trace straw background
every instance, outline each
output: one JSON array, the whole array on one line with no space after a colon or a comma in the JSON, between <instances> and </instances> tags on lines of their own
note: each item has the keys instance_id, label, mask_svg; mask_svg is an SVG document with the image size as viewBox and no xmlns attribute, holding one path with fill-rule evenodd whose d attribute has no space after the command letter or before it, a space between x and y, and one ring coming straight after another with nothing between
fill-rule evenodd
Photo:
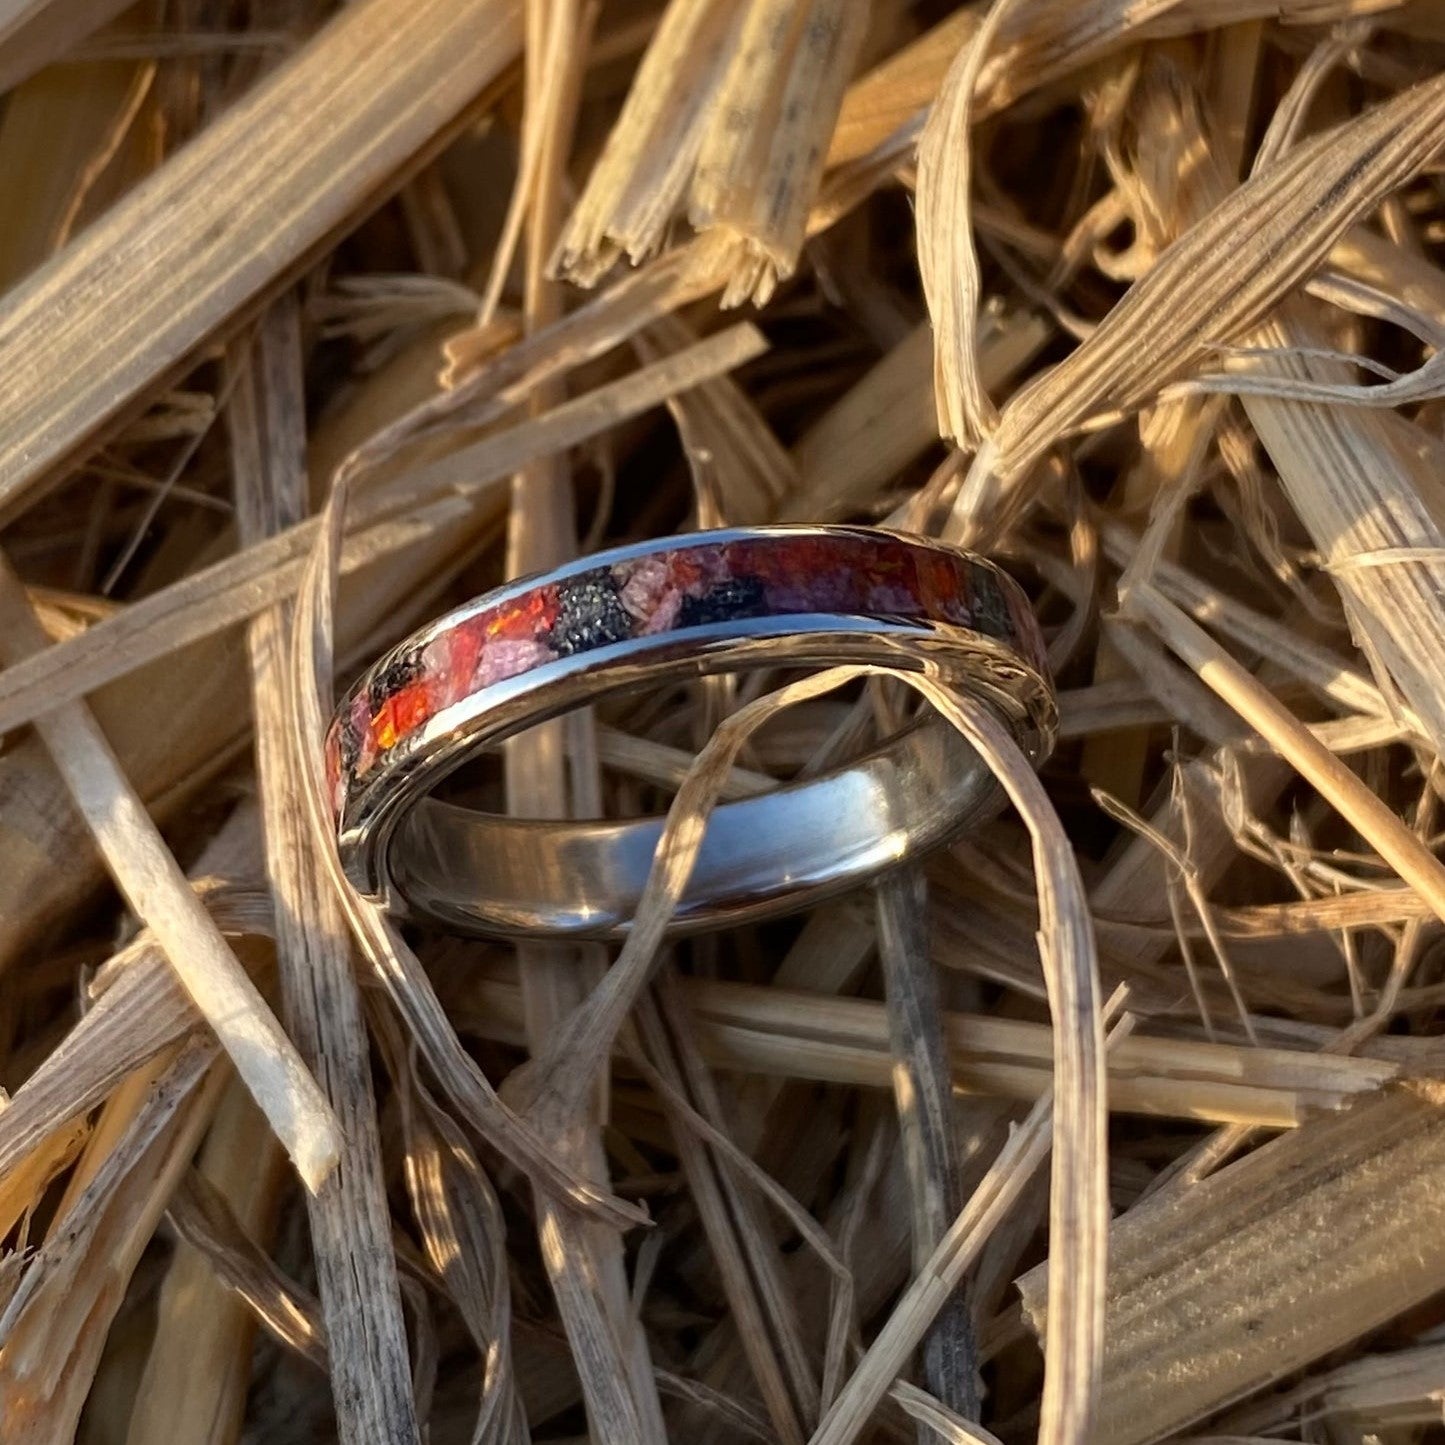
<instances>
[{"instance_id":1,"label":"straw background","mask_svg":"<svg viewBox=\"0 0 1445 1445\"><path fill-rule=\"evenodd\" d=\"M0 0L0 1441L7 1445L665 1445L1263 1445L1438 1445L1445 1433L1445 180L1445 4L1409 0ZM524 817L668 815L651 882L624 946L488 943L397 923L347 887L334 854L319 746L337 690L415 625L486 588L608 544L713 525L851 520L923 531L994 556L1026 586L1044 626L1062 707L1059 747L1037 775L990 710L927 679L859 668L710 680L540 726L478 766L475 797ZM989 762L1007 804L935 857L802 916L671 944L663 937L713 806L856 756L922 708L940 712Z\"/></svg>"}]
</instances>

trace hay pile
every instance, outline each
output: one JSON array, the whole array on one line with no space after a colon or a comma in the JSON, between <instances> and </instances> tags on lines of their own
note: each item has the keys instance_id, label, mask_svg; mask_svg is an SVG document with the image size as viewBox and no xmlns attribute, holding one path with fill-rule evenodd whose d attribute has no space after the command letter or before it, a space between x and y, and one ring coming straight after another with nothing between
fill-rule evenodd
<instances>
[{"instance_id":1,"label":"hay pile","mask_svg":"<svg viewBox=\"0 0 1445 1445\"><path fill-rule=\"evenodd\" d=\"M1445 1438L1445 1094L1441 749L1445 749L1445 12L1435 0L864 0L141 0L0 0L0 1437L8 1445L589 1440L598 1445L1256 1441L1413 1445ZM1000 558L1029 589L1047 632L1062 708L1062 742L1038 781L988 715L914 679L771 675L617 704L530 733L478 783L523 816L672 811L671 844L626 947L480 944L394 923L338 882L317 746L337 685L447 604L602 544L714 524L848 519L924 530ZM804 917L662 946L660 933L711 804L857 749L915 705L919 687L995 766L1013 806L931 862Z\"/></svg>"}]
</instances>

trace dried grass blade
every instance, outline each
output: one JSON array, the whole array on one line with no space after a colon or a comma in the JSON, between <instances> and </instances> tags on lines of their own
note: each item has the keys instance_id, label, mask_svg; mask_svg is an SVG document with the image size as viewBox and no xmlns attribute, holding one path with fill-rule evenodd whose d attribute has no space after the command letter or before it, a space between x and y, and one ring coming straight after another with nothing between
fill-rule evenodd
<instances>
[{"instance_id":1,"label":"dried grass blade","mask_svg":"<svg viewBox=\"0 0 1445 1445\"><path fill-rule=\"evenodd\" d=\"M1133 587L1121 604L1125 614L1145 621L1158 636L1328 799L1428 903L1438 918L1445 920L1445 868L1413 831L1354 773L1321 743L1265 687L1179 609L1145 583Z\"/></svg>"},{"instance_id":2,"label":"dried grass blade","mask_svg":"<svg viewBox=\"0 0 1445 1445\"><path fill-rule=\"evenodd\" d=\"M367 0L346 9L305 46L35 275L0 301L0 369L10 379L0 398L0 517L14 513L116 414L149 391L200 344L303 261L311 250L346 224L456 121L465 106L515 58L520 40L516 0ZM296 124L297 115L325 114L325 126Z\"/></svg>"},{"instance_id":3,"label":"dried grass blade","mask_svg":"<svg viewBox=\"0 0 1445 1445\"><path fill-rule=\"evenodd\" d=\"M928 947L926 882L920 870L908 869L877 885L878 950L882 969L891 1048L893 1085L912 1209L913 1269L921 1269L965 1203L956 1131L952 1083L939 989ZM977 1357L967 1294L958 1291L923 1340L923 1368L927 1387L942 1403L971 1421L978 1417ZM938 1432L920 1432L925 1442Z\"/></svg>"},{"instance_id":4,"label":"dried grass blade","mask_svg":"<svg viewBox=\"0 0 1445 1445\"><path fill-rule=\"evenodd\" d=\"M59 57L79 41L127 8L128 0L6 0L0 11L0 93L5 93Z\"/></svg>"},{"instance_id":5,"label":"dried grass blade","mask_svg":"<svg viewBox=\"0 0 1445 1445\"><path fill-rule=\"evenodd\" d=\"M848 89L829 148L826 165L831 169L862 158L889 138L915 123L921 113L934 103L948 69L971 40L980 25L979 6L967 5L958 9L870 70Z\"/></svg>"},{"instance_id":6,"label":"dried grass blade","mask_svg":"<svg viewBox=\"0 0 1445 1445\"><path fill-rule=\"evenodd\" d=\"M29 1262L0 1318L0 1406L8 1445L48 1445L72 1439L111 1324L131 1276L206 1125L222 1076L211 1070L219 1052L211 1039L199 1036L133 1079L106 1109L44 1244Z\"/></svg>"},{"instance_id":7,"label":"dried grass blade","mask_svg":"<svg viewBox=\"0 0 1445 1445\"><path fill-rule=\"evenodd\" d=\"M980 376L979 315L981 280L971 221L970 188L975 92L983 65L1015 0L994 0L981 27L961 49L950 67L919 141L917 166L916 229L919 267L934 332L934 388L939 435L973 449L996 428L999 416Z\"/></svg>"},{"instance_id":8,"label":"dried grass blade","mask_svg":"<svg viewBox=\"0 0 1445 1445\"><path fill-rule=\"evenodd\" d=\"M101 729L84 705L71 703L41 717L36 725L116 882L137 916L151 929L286 1148L308 1188L317 1188L337 1160L340 1142L337 1121L309 1071L197 897L124 774ZM6 563L0 562L0 656L8 660L40 651L48 644L19 582Z\"/></svg>"},{"instance_id":9,"label":"dried grass blade","mask_svg":"<svg viewBox=\"0 0 1445 1445\"><path fill-rule=\"evenodd\" d=\"M1312 1111L1336 1108L1410 1074L1404 1065L1381 1058L1336 1057L1287 1049L1137 1036L1121 1042L1110 1060L1109 1100L1112 1111L1291 1129ZM696 1025L701 1055L712 1067L785 1079L814 1080L887 1090L892 1087L892 1064L884 1006L872 1001L689 978L681 990ZM1033 1103L1050 1084L1053 1040L1048 1026L952 1012L943 1018L955 1088L969 1093ZM516 978L492 969L477 986L478 1013L467 1025L480 1036L513 1045L521 1040L523 1008ZM1167 926L1143 937L1152 945L1171 937ZM1138 942L1133 934L1119 943Z\"/></svg>"},{"instance_id":10,"label":"dried grass blade","mask_svg":"<svg viewBox=\"0 0 1445 1445\"><path fill-rule=\"evenodd\" d=\"M171 1200L167 1216L179 1239L204 1261L212 1282L233 1294L274 1339L324 1371L327 1367L326 1333L318 1301L285 1276L247 1230L230 1205L202 1174L193 1172L181 1180ZM172 1441L182 1438L173 1434L162 1438Z\"/></svg>"},{"instance_id":11,"label":"dried grass blade","mask_svg":"<svg viewBox=\"0 0 1445 1445\"><path fill-rule=\"evenodd\" d=\"M666 1431L645 1334L630 1305L622 1241L618 1232L581 1218L552 1195L540 1194L535 1207L543 1260L583 1388L590 1433L602 1445L665 1445ZM560 78L533 74L524 119L524 151L529 140L544 156L526 212L526 261L523 302L524 327L533 334L561 315L562 297L544 272L545 260L556 242L562 201L564 153L573 133L588 32L575 0L528 8L528 53L551 51L554 38L569 47ZM584 711L509 740L503 758L507 810L529 817L567 817L583 799L588 811L601 810L590 712ZM518 576L554 567L576 554L575 500L568 458L555 454L534 459L513 478L506 551L507 575ZM541 1050L605 969L605 953L597 946L519 944L530 1051ZM594 1094L553 1131L540 1131L567 1166L605 1188L609 1170L599 1125L605 1114L604 1095ZM538 391L532 403L534 411L559 398L561 382ZM544 86L554 81L555 104L548 106ZM569 779L566 750L574 755Z\"/></svg>"},{"instance_id":12,"label":"dried grass blade","mask_svg":"<svg viewBox=\"0 0 1445 1445\"><path fill-rule=\"evenodd\" d=\"M622 253L635 264L661 247L667 228L684 197L695 164L710 104L723 71L740 8L715 0L671 0L636 75L620 115L563 232L554 265L559 272L584 285L595 284Z\"/></svg>"},{"instance_id":13,"label":"dried grass blade","mask_svg":"<svg viewBox=\"0 0 1445 1445\"><path fill-rule=\"evenodd\" d=\"M386 487L362 498L349 515L348 537L340 568L348 575L428 536L442 534L473 514L481 500L525 460L579 444L665 401L676 392L715 378L761 353L766 344L754 326L734 327L492 436L401 474ZM294 593L321 524L311 517L132 604L67 641L53 645L0 671L0 732L29 721L59 701L73 699L249 617Z\"/></svg>"},{"instance_id":14,"label":"dried grass blade","mask_svg":"<svg viewBox=\"0 0 1445 1445\"><path fill-rule=\"evenodd\" d=\"M1445 1278L1440 1171L1445 1165L1445 1115L1436 1103L1402 1088L1365 1100L1347 1112L1320 1117L1197 1184L1162 1192L1120 1218L1111 1229L1106 1365L1096 1435L1097 1445L1152 1445L1236 1400L1295 1372L1439 1291ZM1043 1295L1050 1271L1042 1266L1018 1280L1027 1321L1039 1332L1045 1316ZM1230 1298L1240 1279L1251 1281L1247 1310L1181 1309L1184 1299Z\"/></svg>"},{"instance_id":15,"label":"dried grass blade","mask_svg":"<svg viewBox=\"0 0 1445 1445\"><path fill-rule=\"evenodd\" d=\"M774 1434L783 1445L803 1445L819 1414L818 1386L802 1338L795 1304L786 1287L776 1243L752 1197L730 1171L727 1159L694 1135L687 1112L671 1108L669 1120L742 1347L762 1397ZM663 1107L675 1095L720 1132L723 1128L720 1101L711 1078L696 1049L691 1018L675 978L664 973L651 999L638 1007L637 1026L650 1063L667 1086Z\"/></svg>"},{"instance_id":16,"label":"dried grass blade","mask_svg":"<svg viewBox=\"0 0 1445 1445\"><path fill-rule=\"evenodd\" d=\"M1019 391L1003 410L998 426L970 469L946 531L954 540L965 541L1001 524L1035 464L1055 443L1101 412L1134 411L1167 384L1199 366L1218 344L1236 341L1260 323L1286 294L1322 262L1341 235L1434 156L1445 121L1445 79L1429 80L1298 146L1229 194L1168 248L1072 354Z\"/></svg>"},{"instance_id":17,"label":"dried grass blade","mask_svg":"<svg viewBox=\"0 0 1445 1445\"><path fill-rule=\"evenodd\" d=\"M997 1437L977 1424L962 1418L931 1396L906 1382L899 1381L889 1390L890 1398L918 1423L948 1445L1002 1445Z\"/></svg>"},{"instance_id":18,"label":"dried grass blade","mask_svg":"<svg viewBox=\"0 0 1445 1445\"><path fill-rule=\"evenodd\" d=\"M307 1201L339 1429L344 1437L402 1442L420 1440L390 1225L369 1048L346 923L305 823L304 780L288 695L288 639L295 618L284 604L254 618L247 631L256 729L257 765L268 876L275 900L278 968L285 1012L299 1049L324 1082L327 1098L342 1126L339 1168ZM232 355L237 378L231 401L231 437L238 529L244 545L297 525L306 512L305 417L299 316L294 299L276 302L263 319L254 345Z\"/></svg>"},{"instance_id":19,"label":"dried grass blade","mask_svg":"<svg viewBox=\"0 0 1445 1445\"><path fill-rule=\"evenodd\" d=\"M918 1271L827 1413L808 1445L850 1445L861 1436L874 1410L898 1377L905 1374L908 1360L976 1257L992 1229L1002 1220L1048 1155L1053 1096L1045 1095L1015 1130L967 1204L933 1252L924 1268Z\"/></svg>"},{"instance_id":20,"label":"dried grass blade","mask_svg":"<svg viewBox=\"0 0 1445 1445\"><path fill-rule=\"evenodd\" d=\"M733 254L733 273L723 292L724 307L750 299L765 305L779 281L790 278L800 255L828 144L867 21L867 7L844 0L747 0L734 48L716 96L710 103L687 208L693 228L724 238Z\"/></svg>"},{"instance_id":21,"label":"dried grass blade","mask_svg":"<svg viewBox=\"0 0 1445 1445\"><path fill-rule=\"evenodd\" d=\"M1057 1264L1051 1279L1051 1311L1039 1439L1042 1445L1082 1442L1089 1435L1102 1353L1104 1265L1109 1209L1107 1177L1107 1087L1101 1002L1092 925L1073 849L1034 771L1000 721L983 703L955 694L929 678L909 674L903 679L922 693L986 760L1030 831L1039 898L1039 945L1053 1023L1056 1108L1050 1198L1050 1251Z\"/></svg>"},{"instance_id":22,"label":"dried grass blade","mask_svg":"<svg viewBox=\"0 0 1445 1445\"><path fill-rule=\"evenodd\" d=\"M1157 1087L1161 1103L1166 1083L1177 1082L1183 1090L1181 1118L1191 1106L1207 1117L1211 1107L1205 1089L1208 1084L1257 1091L1259 1100L1274 1093L1296 1123L1302 1107L1338 1107L1358 1093L1369 1093L1402 1076L1400 1066L1381 1059L1332 1057L1281 1049L1134 1036L1119 1043L1110 1057L1110 1106L1125 1112ZM812 1076L811 1049L835 1045L840 1052L836 1071L817 1076L880 1086L889 1084L887 1024L879 1004L863 999L821 999L813 994L694 979L684 986L684 995L700 1027L704 1054L736 1067L755 1067L768 1058L763 1045L775 1039L780 1056L793 1049L800 1076ZM990 1063L1030 1070L1036 1079L1033 1093L1008 1096L1037 1099L1037 1080L1045 1075L1052 1056L1053 1038L1045 1025L948 1012L941 1021L960 1087L976 1077L984 1084L991 1079ZM1193 1106L1183 1103L1194 1085Z\"/></svg>"},{"instance_id":23,"label":"dried grass blade","mask_svg":"<svg viewBox=\"0 0 1445 1445\"><path fill-rule=\"evenodd\" d=\"M1261 19L1274 20L1284 24L1321 25L1397 8L1401 0L1147 0L1109 0L1083 8L1066 0L1035 0L1013 18L1016 32L1007 34L982 81L993 107L1009 104L1026 91L1076 71L1127 44L1210 31Z\"/></svg>"},{"instance_id":24,"label":"dried grass blade","mask_svg":"<svg viewBox=\"0 0 1445 1445\"><path fill-rule=\"evenodd\" d=\"M172 1258L156 1303L156 1326L130 1418L125 1445L170 1445L183 1440L239 1436L252 1374L251 1347L255 1328L251 1310L217 1277L208 1254L183 1237ZM274 1225L286 1172L285 1157L243 1088L234 1078L225 1090L189 1185L183 1180L171 1202L170 1217L174 1222L178 1200L204 1192L255 1254L262 1254L252 1235L268 1241Z\"/></svg>"},{"instance_id":25,"label":"dried grass blade","mask_svg":"<svg viewBox=\"0 0 1445 1445\"><path fill-rule=\"evenodd\" d=\"M1297 1413L1305 1413L1312 1422L1344 1414L1385 1424L1398 1419L1401 1424L1433 1422L1440 1414L1439 1383L1445 1364L1445 1347L1433 1343L1410 1348L1371 1354L1305 1380L1293 1388L1239 1408L1228 1415L1222 1425L1231 1430L1248 1432L1252 1444L1262 1429L1273 1432L1288 1426ZM1210 1440L1200 1440L1190 1445L1212 1445Z\"/></svg>"},{"instance_id":26,"label":"dried grass blade","mask_svg":"<svg viewBox=\"0 0 1445 1445\"><path fill-rule=\"evenodd\" d=\"M463 1130L430 1093L417 1068L415 1053L402 1039L394 1019L378 1017L377 1026L399 1093L405 1156L405 1180L428 1256L462 1317L483 1364L480 1397L471 1439L505 1445L526 1445L530 1438L513 1368L511 1304L506 1223L497 1196Z\"/></svg>"},{"instance_id":27,"label":"dried grass blade","mask_svg":"<svg viewBox=\"0 0 1445 1445\"><path fill-rule=\"evenodd\" d=\"M1286 495L1321 550L1328 569L1366 643L1437 749L1445 746L1445 611L1440 603L1445 586L1445 529L1429 495L1437 483L1426 431L1399 417L1372 413L1353 407L1245 396L1241 403L1275 466ZM1285 304L1256 337L1273 347L1310 347L1326 339L1303 303ZM1340 370L1301 356L1282 363L1293 374L1306 378L1338 375Z\"/></svg>"}]
</instances>

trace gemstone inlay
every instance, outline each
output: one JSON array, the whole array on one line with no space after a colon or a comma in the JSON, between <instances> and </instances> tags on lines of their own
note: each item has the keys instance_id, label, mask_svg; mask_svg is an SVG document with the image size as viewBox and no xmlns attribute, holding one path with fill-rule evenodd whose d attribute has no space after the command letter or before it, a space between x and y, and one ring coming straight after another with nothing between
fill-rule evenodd
<instances>
[{"instance_id":1,"label":"gemstone inlay","mask_svg":"<svg viewBox=\"0 0 1445 1445\"><path fill-rule=\"evenodd\" d=\"M351 785L370 771L381 758L443 709L505 679L517 677L549 662L638 637L672 633L737 619L827 612L940 623L971 629L1012 645L1045 672L1042 642L1026 597L1013 581L983 559L886 534L815 533L782 530L721 541L700 539L605 563L521 590L509 586L504 600L468 613L435 633L423 644L407 643L377 663L341 708L326 741L327 776L338 814Z\"/></svg>"}]
</instances>

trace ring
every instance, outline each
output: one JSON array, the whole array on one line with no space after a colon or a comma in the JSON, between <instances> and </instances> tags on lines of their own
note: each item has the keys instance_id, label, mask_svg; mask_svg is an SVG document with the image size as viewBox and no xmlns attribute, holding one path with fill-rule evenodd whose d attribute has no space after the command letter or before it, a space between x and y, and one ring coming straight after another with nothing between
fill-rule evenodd
<instances>
[{"instance_id":1,"label":"ring","mask_svg":"<svg viewBox=\"0 0 1445 1445\"><path fill-rule=\"evenodd\" d=\"M357 889L400 915L432 920L458 932L530 937L616 938L625 934L646 883L664 820L526 820L479 811L431 796L439 783L462 764L526 729L606 696L722 672L859 664L925 673L990 704L1036 764L1051 749L1058 717L1040 630L1023 590L993 563L940 543L870 527L779 527L716 530L621 547L497 589L434 621L378 661L343 698L326 738L326 766L344 871ZM792 912L933 849L998 806L998 787L979 757L944 719L928 714L846 767L716 806L671 928L686 932Z\"/></svg>"}]
</instances>

